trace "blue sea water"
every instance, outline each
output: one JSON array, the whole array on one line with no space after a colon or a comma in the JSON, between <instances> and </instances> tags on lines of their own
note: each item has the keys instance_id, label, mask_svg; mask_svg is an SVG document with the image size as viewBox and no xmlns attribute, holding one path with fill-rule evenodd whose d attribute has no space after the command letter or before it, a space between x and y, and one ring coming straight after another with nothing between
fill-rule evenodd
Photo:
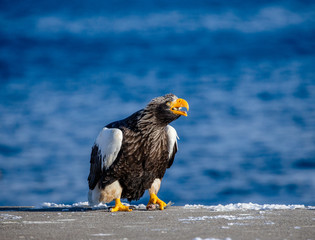
<instances>
[{"instance_id":1,"label":"blue sea water","mask_svg":"<svg viewBox=\"0 0 315 240\"><path fill-rule=\"evenodd\" d=\"M179 150L172 167L165 175L159 195L166 202L171 201L178 205L189 204L222 204L244 202L315 205L315 1L216 1L99 1L17 1L13 2L2 0L0 7L0 205L37 205L44 202L71 203L87 200L87 180L91 147L98 133L103 126L115 120L121 119L144 107L152 98L171 92L187 100L190 105L189 117L183 117L172 123L179 135ZM139 202L144 203L149 200L146 194Z\"/></svg>"}]
</instances>

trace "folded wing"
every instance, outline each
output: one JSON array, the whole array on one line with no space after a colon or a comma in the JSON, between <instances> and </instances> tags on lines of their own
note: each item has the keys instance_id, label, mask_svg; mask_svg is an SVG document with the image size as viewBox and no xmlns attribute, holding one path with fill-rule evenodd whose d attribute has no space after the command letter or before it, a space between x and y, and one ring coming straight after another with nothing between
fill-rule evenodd
<instances>
[{"instance_id":1,"label":"folded wing","mask_svg":"<svg viewBox=\"0 0 315 240\"><path fill-rule=\"evenodd\" d=\"M174 161L175 155L178 149L177 140L179 138L176 131L172 126L168 125L167 124L166 129L168 140L168 144L169 160L168 167L169 169L172 165Z\"/></svg>"},{"instance_id":2,"label":"folded wing","mask_svg":"<svg viewBox=\"0 0 315 240\"><path fill-rule=\"evenodd\" d=\"M115 128L108 128L104 127L96 139L92 149L90 161L90 173L88 179L90 189L93 190L100 179L103 172L111 166L116 159L121 148L123 137L122 130Z\"/></svg>"}]
</instances>

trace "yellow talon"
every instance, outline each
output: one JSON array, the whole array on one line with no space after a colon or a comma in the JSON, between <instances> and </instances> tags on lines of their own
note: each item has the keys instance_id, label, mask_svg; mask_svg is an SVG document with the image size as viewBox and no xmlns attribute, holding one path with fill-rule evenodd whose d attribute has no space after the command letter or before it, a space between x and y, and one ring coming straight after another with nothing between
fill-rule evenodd
<instances>
[{"instance_id":1,"label":"yellow talon","mask_svg":"<svg viewBox=\"0 0 315 240\"><path fill-rule=\"evenodd\" d=\"M133 210L131 209L129 209L129 207L122 204L119 198L115 199L115 207L111 209L111 212L123 211L127 211L129 212Z\"/></svg>"},{"instance_id":2,"label":"yellow talon","mask_svg":"<svg viewBox=\"0 0 315 240\"><path fill-rule=\"evenodd\" d=\"M147 205L148 207L151 204L158 204L160 206L160 210L164 210L164 207L168 205L167 204L158 198L156 194L152 193L150 193L150 199Z\"/></svg>"}]
</instances>

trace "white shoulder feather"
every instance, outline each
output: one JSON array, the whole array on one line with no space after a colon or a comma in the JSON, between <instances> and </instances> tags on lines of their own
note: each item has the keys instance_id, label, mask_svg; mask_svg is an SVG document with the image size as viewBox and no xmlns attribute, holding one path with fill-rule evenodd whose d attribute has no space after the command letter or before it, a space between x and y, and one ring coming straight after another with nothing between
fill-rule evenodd
<instances>
[{"instance_id":1,"label":"white shoulder feather","mask_svg":"<svg viewBox=\"0 0 315 240\"><path fill-rule=\"evenodd\" d=\"M102 170L104 166L107 170L110 167L115 160L121 148L123 138L123 134L121 130L116 128L108 128L104 127L101 131L96 139L95 143L98 147L101 152L102 166Z\"/></svg>"},{"instance_id":2,"label":"white shoulder feather","mask_svg":"<svg viewBox=\"0 0 315 240\"><path fill-rule=\"evenodd\" d=\"M179 139L179 138L176 131L172 126L168 125L167 124L166 129L168 140L169 146L168 144L169 155L169 159L172 156L174 148L174 146L175 144L177 148L178 147L177 144L177 139Z\"/></svg>"}]
</instances>

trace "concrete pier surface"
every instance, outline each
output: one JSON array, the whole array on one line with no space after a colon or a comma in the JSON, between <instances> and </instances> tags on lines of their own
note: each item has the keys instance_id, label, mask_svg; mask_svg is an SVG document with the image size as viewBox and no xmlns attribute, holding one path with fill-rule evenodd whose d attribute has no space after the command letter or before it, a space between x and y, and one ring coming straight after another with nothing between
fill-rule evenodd
<instances>
[{"instance_id":1,"label":"concrete pier surface","mask_svg":"<svg viewBox=\"0 0 315 240\"><path fill-rule=\"evenodd\" d=\"M156 240L160 239L167 240L181 239L198 240L213 240L217 239L234 240L253 240L258 239L263 240L292 239L311 239L315 240L315 213L314 209L258 210L215 211L205 208L171 206L164 210L148 211L144 209L135 209L131 212L122 212L112 213L105 209L71 208L58 208L38 209L31 207L0 207L0 240L27 239L93 239L130 239L142 240L147 239Z\"/></svg>"}]
</instances>

